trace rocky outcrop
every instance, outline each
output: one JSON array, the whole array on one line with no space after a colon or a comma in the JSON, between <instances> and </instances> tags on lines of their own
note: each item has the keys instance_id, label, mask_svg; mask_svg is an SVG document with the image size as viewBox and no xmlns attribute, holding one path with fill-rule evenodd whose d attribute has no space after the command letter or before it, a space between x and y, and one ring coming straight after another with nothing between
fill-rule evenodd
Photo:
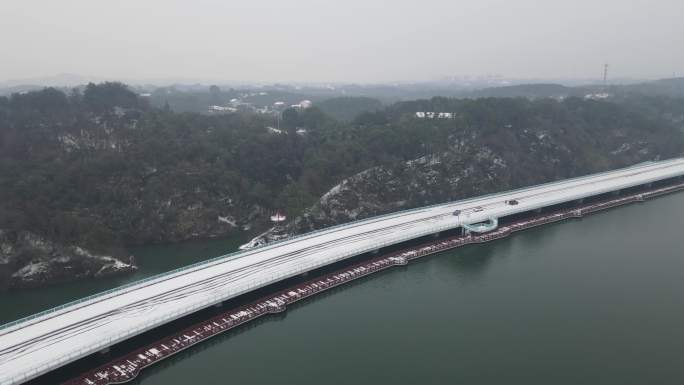
<instances>
[{"instance_id":1,"label":"rocky outcrop","mask_svg":"<svg viewBox=\"0 0 684 385\"><path fill-rule=\"evenodd\" d=\"M244 244L239 247L240 250L246 250L262 246L274 242L287 239L289 237L296 234L291 229L285 226L275 226L268 229L264 232L251 239L250 241Z\"/></svg>"},{"instance_id":2,"label":"rocky outcrop","mask_svg":"<svg viewBox=\"0 0 684 385\"><path fill-rule=\"evenodd\" d=\"M58 244L30 232L9 232L0 230L0 288L19 288L40 286L81 279L108 276L131 273L137 269L131 256L127 264L120 259L104 255L97 255L77 246L67 246Z\"/></svg>"}]
</instances>

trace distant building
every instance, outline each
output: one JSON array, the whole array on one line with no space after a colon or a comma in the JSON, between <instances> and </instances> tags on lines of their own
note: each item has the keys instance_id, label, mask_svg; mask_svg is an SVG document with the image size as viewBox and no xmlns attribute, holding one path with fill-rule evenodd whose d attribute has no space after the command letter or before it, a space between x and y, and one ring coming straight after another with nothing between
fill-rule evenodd
<instances>
[{"instance_id":1,"label":"distant building","mask_svg":"<svg viewBox=\"0 0 684 385\"><path fill-rule=\"evenodd\" d=\"M604 92L599 92L601 93L596 93L588 94L583 97L586 99L595 100L599 100L606 99L612 97L612 94Z\"/></svg>"},{"instance_id":2,"label":"distant building","mask_svg":"<svg viewBox=\"0 0 684 385\"><path fill-rule=\"evenodd\" d=\"M312 102L309 100L303 100L298 103L299 104L294 104L289 107L293 108L297 110L301 110L309 108L312 106Z\"/></svg>"},{"instance_id":3,"label":"distant building","mask_svg":"<svg viewBox=\"0 0 684 385\"><path fill-rule=\"evenodd\" d=\"M210 113L229 113L236 112L237 108L229 106L225 106L211 105L208 109Z\"/></svg>"},{"instance_id":4,"label":"distant building","mask_svg":"<svg viewBox=\"0 0 684 385\"><path fill-rule=\"evenodd\" d=\"M255 111L260 114L272 114L275 112L268 106L263 106L265 107L256 108Z\"/></svg>"},{"instance_id":5,"label":"distant building","mask_svg":"<svg viewBox=\"0 0 684 385\"><path fill-rule=\"evenodd\" d=\"M449 112L426 112L420 111L415 113L415 117L422 119L453 119L456 117L455 113Z\"/></svg>"}]
</instances>

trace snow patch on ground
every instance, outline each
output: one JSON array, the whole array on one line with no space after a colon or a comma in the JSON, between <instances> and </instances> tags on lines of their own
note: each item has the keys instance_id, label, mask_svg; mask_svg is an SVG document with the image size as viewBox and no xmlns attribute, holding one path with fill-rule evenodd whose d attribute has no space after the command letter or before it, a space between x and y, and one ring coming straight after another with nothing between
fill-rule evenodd
<instances>
[{"instance_id":1,"label":"snow patch on ground","mask_svg":"<svg viewBox=\"0 0 684 385\"><path fill-rule=\"evenodd\" d=\"M233 227L237 227L237 224L235 219L227 216L225 217L219 215L217 220L218 220L219 223L224 223L229 225Z\"/></svg>"},{"instance_id":2,"label":"snow patch on ground","mask_svg":"<svg viewBox=\"0 0 684 385\"><path fill-rule=\"evenodd\" d=\"M15 278L31 279L33 277L46 273L48 270L48 262L35 262L29 264L12 274L12 277Z\"/></svg>"},{"instance_id":3,"label":"snow patch on ground","mask_svg":"<svg viewBox=\"0 0 684 385\"><path fill-rule=\"evenodd\" d=\"M611 152L612 155L616 155L630 150L632 148L631 144L627 143L623 143L619 148Z\"/></svg>"}]
</instances>

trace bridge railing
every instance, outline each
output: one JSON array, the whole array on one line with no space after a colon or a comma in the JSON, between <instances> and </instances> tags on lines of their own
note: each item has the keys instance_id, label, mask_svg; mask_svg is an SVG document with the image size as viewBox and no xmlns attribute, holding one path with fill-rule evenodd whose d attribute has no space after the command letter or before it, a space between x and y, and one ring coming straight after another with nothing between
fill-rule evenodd
<instances>
[{"instance_id":1,"label":"bridge railing","mask_svg":"<svg viewBox=\"0 0 684 385\"><path fill-rule=\"evenodd\" d=\"M72 301L64 304L0 325L0 331L51 314L58 312L67 308L105 297L116 292L122 294L127 292L136 287L152 281L168 277L202 267L250 255L265 248L275 247L284 243L315 236L323 232L332 231L361 222L369 222L385 219L389 217L407 214L440 206L446 206L456 204L466 204L471 201L484 199L503 194L513 194L526 191L546 185L550 185L558 183L569 183L612 173L618 170L611 170L603 172L577 177L564 180L539 184L501 192L492 193L463 200L437 204L390 213L363 219L356 219L352 221L316 230L303 234L293 236L266 244L260 245L248 250L242 250L212 258L128 283ZM643 162L621 170L626 170L649 166L655 162Z\"/></svg>"}]
</instances>

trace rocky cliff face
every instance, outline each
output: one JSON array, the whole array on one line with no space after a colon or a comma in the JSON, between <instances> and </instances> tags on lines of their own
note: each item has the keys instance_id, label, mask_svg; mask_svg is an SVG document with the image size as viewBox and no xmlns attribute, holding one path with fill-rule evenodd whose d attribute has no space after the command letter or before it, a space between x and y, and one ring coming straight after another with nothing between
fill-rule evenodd
<instances>
[{"instance_id":1,"label":"rocky cliff face","mask_svg":"<svg viewBox=\"0 0 684 385\"><path fill-rule=\"evenodd\" d=\"M66 246L57 244L35 234L28 232L13 233L0 230L0 288L19 288L39 286L85 278L100 277L130 273L137 269L132 260L127 263L111 256L97 255L77 246Z\"/></svg>"},{"instance_id":2,"label":"rocky cliff face","mask_svg":"<svg viewBox=\"0 0 684 385\"><path fill-rule=\"evenodd\" d=\"M510 168L504 160L487 149L483 149L475 159L464 159L456 153L446 153L422 157L393 167L374 167L344 180L325 194L299 218L295 220L292 230L297 233L390 212L444 202L497 190L505 190L510 186L509 173Z\"/></svg>"}]
</instances>

